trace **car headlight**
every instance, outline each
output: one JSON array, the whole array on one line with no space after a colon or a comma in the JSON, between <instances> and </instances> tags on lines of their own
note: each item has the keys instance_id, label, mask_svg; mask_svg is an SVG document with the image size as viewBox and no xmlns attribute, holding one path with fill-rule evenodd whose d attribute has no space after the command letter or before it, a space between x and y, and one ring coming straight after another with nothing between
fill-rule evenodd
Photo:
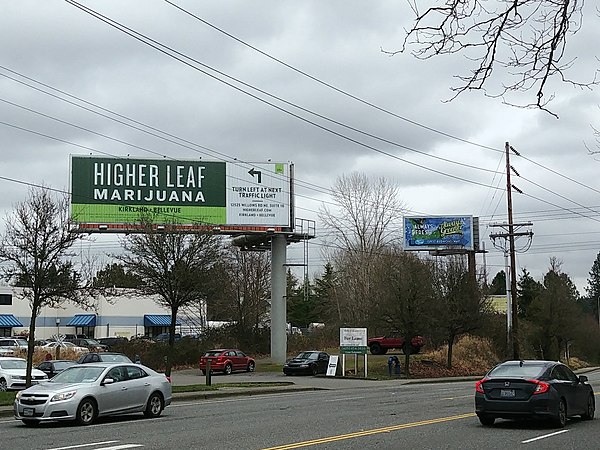
<instances>
[{"instance_id":1,"label":"car headlight","mask_svg":"<svg viewBox=\"0 0 600 450\"><path fill-rule=\"evenodd\" d=\"M15 399L18 401L20 399L22 391L18 391L16 394Z\"/></svg>"},{"instance_id":2,"label":"car headlight","mask_svg":"<svg viewBox=\"0 0 600 450\"><path fill-rule=\"evenodd\" d=\"M307 364L301 364L300 367L302 368L306 368L310 366Z\"/></svg>"},{"instance_id":3,"label":"car headlight","mask_svg":"<svg viewBox=\"0 0 600 450\"><path fill-rule=\"evenodd\" d=\"M68 400L75 396L75 395L77 391L72 391L68 392L54 395L51 399L51 402L55 402Z\"/></svg>"}]
</instances>

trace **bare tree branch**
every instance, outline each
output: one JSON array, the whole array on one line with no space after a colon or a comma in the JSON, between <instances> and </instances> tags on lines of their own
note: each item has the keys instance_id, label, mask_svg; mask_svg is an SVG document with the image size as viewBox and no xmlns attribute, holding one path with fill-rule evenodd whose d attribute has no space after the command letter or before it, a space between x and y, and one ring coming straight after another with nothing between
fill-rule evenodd
<instances>
[{"instance_id":1,"label":"bare tree branch","mask_svg":"<svg viewBox=\"0 0 600 450\"><path fill-rule=\"evenodd\" d=\"M445 0L443 6L431 7L419 14L416 2L409 4L415 13L414 25L408 30L401 49L397 51L383 51L391 55L406 51L408 47L417 47L412 53L418 59L428 59L438 55L461 53L472 63L469 75L454 75L459 83L450 89L455 92L450 101L465 91L484 90L485 95L504 98L506 94L516 91L535 91L535 101L516 106L538 108L557 116L546 107L555 96L546 94L549 82L553 77L579 88L590 88L598 83L596 75L588 82L573 81L566 75L575 63L574 59L566 60L565 52L568 38L579 31L582 23L584 2L580 0L497 0L492 2L483 0ZM501 85L498 93L490 95L484 87L490 84L492 77L497 73L507 73L512 81Z\"/></svg>"}]
</instances>

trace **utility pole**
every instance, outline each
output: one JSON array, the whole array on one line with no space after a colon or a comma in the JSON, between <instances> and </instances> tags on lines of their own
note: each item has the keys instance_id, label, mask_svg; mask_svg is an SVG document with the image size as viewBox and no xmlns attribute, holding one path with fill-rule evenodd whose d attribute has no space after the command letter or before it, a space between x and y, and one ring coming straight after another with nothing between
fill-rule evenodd
<instances>
[{"instance_id":1,"label":"utility pole","mask_svg":"<svg viewBox=\"0 0 600 450\"><path fill-rule=\"evenodd\" d=\"M510 164L510 150L519 155L510 145L507 141L505 144L507 204L508 223L498 224L492 224L491 227L500 227L508 231L504 233L491 234L490 237L495 244L495 238L504 238L504 244L502 247L505 253L505 261L507 256L510 260L510 270L507 269L506 277L507 279L507 313L508 353L514 359L520 359L520 353L518 335L518 311L517 292L516 269L515 246L515 237L522 236L527 236L531 239L533 235L532 231L522 232L515 232L516 229L526 226L532 226L531 222L519 224L513 223L512 198L512 188L521 193L523 192L511 183L511 170L518 176L520 176ZM506 241L508 241L508 250L506 247Z\"/></svg>"}]
</instances>

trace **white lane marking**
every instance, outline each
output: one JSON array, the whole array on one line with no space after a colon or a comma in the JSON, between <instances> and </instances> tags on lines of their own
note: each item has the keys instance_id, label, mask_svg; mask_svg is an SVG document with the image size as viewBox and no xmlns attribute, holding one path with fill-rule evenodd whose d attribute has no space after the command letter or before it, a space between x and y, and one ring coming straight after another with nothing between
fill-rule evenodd
<instances>
[{"instance_id":1,"label":"white lane marking","mask_svg":"<svg viewBox=\"0 0 600 450\"><path fill-rule=\"evenodd\" d=\"M75 445L70 446L47 449L48 450L66 450L80 448L101 445L111 444L119 442L118 440L113 440L111 441L106 441L91 443Z\"/></svg>"},{"instance_id":2,"label":"white lane marking","mask_svg":"<svg viewBox=\"0 0 600 450\"><path fill-rule=\"evenodd\" d=\"M545 435L543 435L538 437L523 441L521 442L524 444L530 443L535 441L551 437L564 433L568 432L570 430L563 430Z\"/></svg>"},{"instance_id":3,"label":"white lane marking","mask_svg":"<svg viewBox=\"0 0 600 450\"><path fill-rule=\"evenodd\" d=\"M96 449L94 450L117 450L142 447L144 446L141 444L124 444L122 445L108 447L104 447Z\"/></svg>"},{"instance_id":4,"label":"white lane marking","mask_svg":"<svg viewBox=\"0 0 600 450\"><path fill-rule=\"evenodd\" d=\"M363 396L364 397L348 397L335 399L325 400L322 402L333 402L344 401L362 399L367 398Z\"/></svg>"}]
</instances>

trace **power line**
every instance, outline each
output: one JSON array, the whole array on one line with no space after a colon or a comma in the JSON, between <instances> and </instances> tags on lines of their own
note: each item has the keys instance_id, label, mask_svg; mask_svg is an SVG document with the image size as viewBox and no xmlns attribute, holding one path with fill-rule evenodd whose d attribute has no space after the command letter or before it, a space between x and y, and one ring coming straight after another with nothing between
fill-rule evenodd
<instances>
[{"instance_id":1,"label":"power line","mask_svg":"<svg viewBox=\"0 0 600 450\"><path fill-rule=\"evenodd\" d=\"M278 110L322 130L360 146L405 163L444 176L468 183L488 187L488 185L435 169L407 160L362 142L319 124L273 103L247 91L200 68L176 55L181 55L182 57L242 84L280 101L317 116L343 126L341 123L312 112L292 103L279 98L227 75L196 60L150 38L143 34L129 28L103 15L72 0L64 0L99 20L139 41L205 75ZM414 151L416 150L399 144L395 144L409 150ZM476 168L489 172L493 172L488 169ZM457 163L463 166L465 164ZM359 132L360 130L352 129Z\"/></svg>"}]
</instances>

